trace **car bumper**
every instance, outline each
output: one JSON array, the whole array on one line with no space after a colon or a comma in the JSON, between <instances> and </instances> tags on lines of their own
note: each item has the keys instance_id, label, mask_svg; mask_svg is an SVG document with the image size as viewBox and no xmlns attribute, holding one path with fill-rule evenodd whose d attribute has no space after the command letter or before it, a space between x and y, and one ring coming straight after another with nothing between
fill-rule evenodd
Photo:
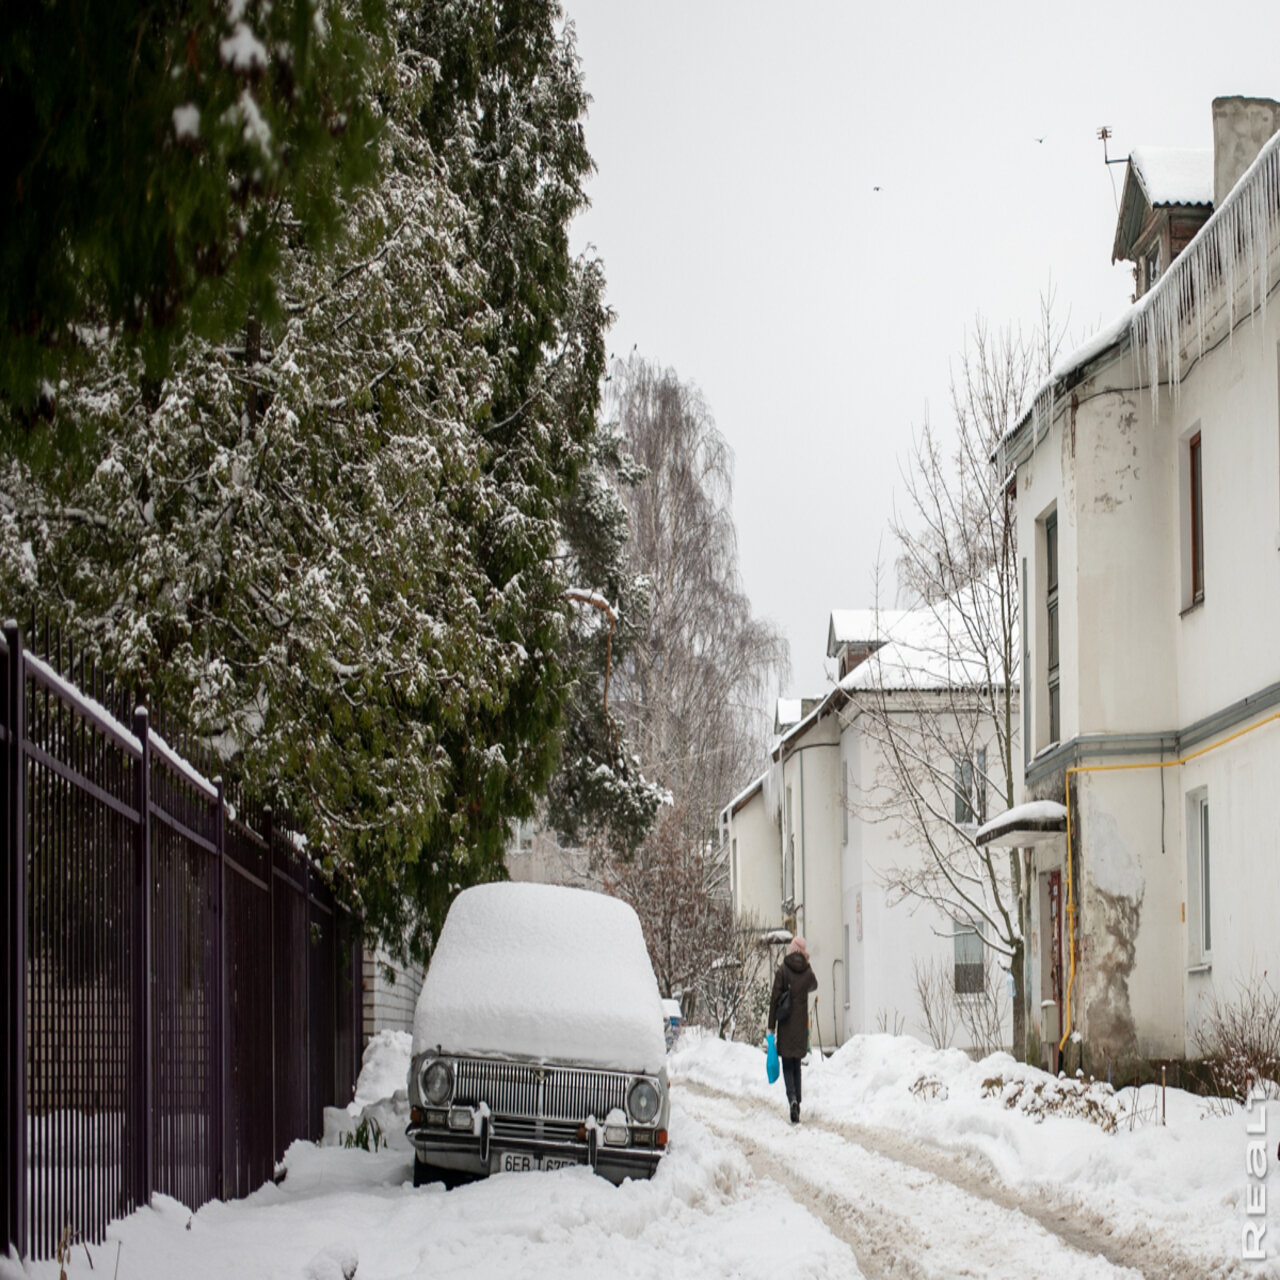
<instances>
[{"instance_id":1,"label":"car bumper","mask_svg":"<svg viewBox=\"0 0 1280 1280\"><path fill-rule=\"evenodd\" d=\"M500 1172L515 1165L530 1168L556 1167L560 1163L590 1166L597 1174L618 1185L626 1178L651 1178L662 1157L662 1150L614 1146L596 1141L593 1133L586 1142L558 1139L503 1135L500 1124L490 1129L487 1121L481 1133L456 1132L422 1124L411 1124L405 1131L421 1161L443 1168L484 1175ZM519 1160L522 1155L530 1157L529 1165Z\"/></svg>"}]
</instances>

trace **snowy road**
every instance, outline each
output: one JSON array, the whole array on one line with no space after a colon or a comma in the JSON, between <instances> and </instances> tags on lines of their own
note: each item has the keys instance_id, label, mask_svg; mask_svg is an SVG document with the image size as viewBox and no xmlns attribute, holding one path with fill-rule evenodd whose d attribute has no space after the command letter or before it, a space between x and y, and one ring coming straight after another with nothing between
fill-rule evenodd
<instances>
[{"instance_id":1,"label":"snowy road","mask_svg":"<svg viewBox=\"0 0 1280 1280\"><path fill-rule=\"evenodd\" d=\"M1132 1239L1108 1236L1105 1223L1017 1196L985 1178L966 1163L883 1133L808 1120L793 1129L780 1107L685 1084L682 1089L683 1105L713 1132L734 1142L744 1153L757 1177L775 1180L849 1246L864 1276L912 1280L947 1280L959 1276L1019 1280L1033 1274L1043 1280L1110 1280L1115 1277L1173 1280L1207 1274L1201 1265L1153 1237Z\"/></svg>"}]
</instances>

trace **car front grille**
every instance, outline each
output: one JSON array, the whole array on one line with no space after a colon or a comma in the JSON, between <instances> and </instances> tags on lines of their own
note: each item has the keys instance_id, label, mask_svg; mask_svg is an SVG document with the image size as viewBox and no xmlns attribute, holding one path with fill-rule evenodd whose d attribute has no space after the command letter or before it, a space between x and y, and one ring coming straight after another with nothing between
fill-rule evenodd
<instances>
[{"instance_id":1,"label":"car front grille","mask_svg":"<svg viewBox=\"0 0 1280 1280\"><path fill-rule=\"evenodd\" d=\"M485 1102L493 1115L534 1121L541 1120L580 1124L590 1115L602 1121L614 1107L625 1111L627 1087L630 1077L622 1073L608 1071L463 1058L453 1060L455 1087L454 1100L456 1104L476 1106Z\"/></svg>"}]
</instances>

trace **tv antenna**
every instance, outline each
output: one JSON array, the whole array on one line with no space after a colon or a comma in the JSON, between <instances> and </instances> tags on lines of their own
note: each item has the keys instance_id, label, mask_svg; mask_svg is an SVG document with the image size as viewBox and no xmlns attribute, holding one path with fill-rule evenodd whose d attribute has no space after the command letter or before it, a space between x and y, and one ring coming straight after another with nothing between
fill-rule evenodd
<instances>
[{"instance_id":1,"label":"tv antenna","mask_svg":"<svg viewBox=\"0 0 1280 1280\"><path fill-rule=\"evenodd\" d=\"M1097 138L1103 142L1104 152L1104 162L1109 165L1114 164L1122 164L1127 163L1129 157L1117 158L1109 158L1107 143L1114 136L1109 126L1104 125L1098 128L1096 134Z\"/></svg>"}]
</instances>

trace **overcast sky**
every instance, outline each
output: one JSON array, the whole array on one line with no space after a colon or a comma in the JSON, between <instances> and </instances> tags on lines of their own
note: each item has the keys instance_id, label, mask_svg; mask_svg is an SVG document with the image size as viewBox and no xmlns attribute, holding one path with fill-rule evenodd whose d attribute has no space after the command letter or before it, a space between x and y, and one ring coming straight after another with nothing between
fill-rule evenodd
<instances>
[{"instance_id":1,"label":"overcast sky","mask_svg":"<svg viewBox=\"0 0 1280 1280\"><path fill-rule=\"evenodd\" d=\"M608 344L620 357L634 348L700 387L736 456L735 509L743 580L757 613L774 619L790 641L795 696L829 688L825 648L829 610L871 606L878 560L891 571L894 549L887 531L905 451L927 413L937 427L949 420L948 373L976 316L1031 328L1051 278L1073 347L1126 306L1133 290L1130 268L1109 262L1124 166L1105 167L1097 127L1110 125L1112 158L1140 144L1210 148L1212 98L1229 94L1280 97L1280 4L970 4L712 3L707 0L563 0L577 34L591 106L586 139L598 170L588 188L593 207L575 223L575 248L593 244L603 259L616 321Z\"/></svg>"}]
</instances>

